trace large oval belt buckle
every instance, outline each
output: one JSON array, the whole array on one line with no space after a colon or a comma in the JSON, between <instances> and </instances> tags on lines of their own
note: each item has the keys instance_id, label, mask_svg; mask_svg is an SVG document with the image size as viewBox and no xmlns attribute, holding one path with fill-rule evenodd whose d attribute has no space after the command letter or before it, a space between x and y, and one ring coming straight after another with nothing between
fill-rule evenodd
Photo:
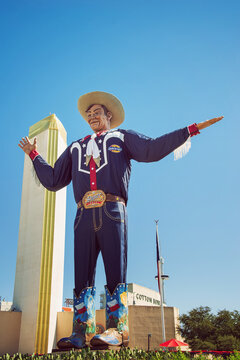
<instances>
[{"instance_id":1,"label":"large oval belt buckle","mask_svg":"<svg viewBox=\"0 0 240 360\"><path fill-rule=\"evenodd\" d=\"M83 205L85 209L100 207L102 207L106 199L106 194L101 190L96 190L92 191L88 191L87 194L86 192L82 200Z\"/></svg>"}]
</instances>

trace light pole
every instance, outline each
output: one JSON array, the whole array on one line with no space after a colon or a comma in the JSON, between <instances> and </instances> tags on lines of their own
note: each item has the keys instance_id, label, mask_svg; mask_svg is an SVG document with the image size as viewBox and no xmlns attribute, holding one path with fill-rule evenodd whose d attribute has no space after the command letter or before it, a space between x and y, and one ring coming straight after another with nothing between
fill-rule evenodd
<instances>
[{"instance_id":1,"label":"light pole","mask_svg":"<svg viewBox=\"0 0 240 360\"><path fill-rule=\"evenodd\" d=\"M167 276L162 274L163 266L163 259L161 256L161 246L159 251L159 243L158 228L158 224L159 220L155 220L156 226L156 238L157 258L157 262L158 276L157 274L159 292L160 296L161 315L162 325L162 332L163 342L166 342L165 327L164 310L163 303L164 299L163 294L163 279L167 277Z\"/></svg>"}]
</instances>

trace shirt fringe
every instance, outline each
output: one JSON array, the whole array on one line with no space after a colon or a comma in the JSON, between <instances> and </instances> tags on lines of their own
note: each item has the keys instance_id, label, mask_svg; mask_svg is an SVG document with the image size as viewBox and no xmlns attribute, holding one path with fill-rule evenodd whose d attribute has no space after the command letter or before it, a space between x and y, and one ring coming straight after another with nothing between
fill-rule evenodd
<instances>
[{"instance_id":1,"label":"shirt fringe","mask_svg":"<svg viewBox=\"0 0 240 360\"><path fill-rule=\"evenodd\" d=\"M174 160L177 160L185 156L189 151L191 147L191 137L189 136L185 143L181 145L181 146L174 150Z\"/></svg>"}]
</instances>

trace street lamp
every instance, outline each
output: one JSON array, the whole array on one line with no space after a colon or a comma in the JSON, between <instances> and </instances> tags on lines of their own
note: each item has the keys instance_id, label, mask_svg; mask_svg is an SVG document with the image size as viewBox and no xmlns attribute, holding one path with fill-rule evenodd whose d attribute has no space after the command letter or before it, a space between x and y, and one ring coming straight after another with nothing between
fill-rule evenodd
<instances>
[{"instance_id":1,"label":"street lamp","mask_svg":"<svg viewBox=\"0 0 240 360\"><path fill-rule=\"evenodd\" d=\"M162 274L161 276L162 280L162 285L163 297L163 301L164 305L166 303L165 298L164 282L164 280L168 280L169 279L169 275ZM157 276L156 274L155 279L158 280L158 275ZM163 269L162 267L162 271L163 273Z\"/></svg>"}]
</instances>

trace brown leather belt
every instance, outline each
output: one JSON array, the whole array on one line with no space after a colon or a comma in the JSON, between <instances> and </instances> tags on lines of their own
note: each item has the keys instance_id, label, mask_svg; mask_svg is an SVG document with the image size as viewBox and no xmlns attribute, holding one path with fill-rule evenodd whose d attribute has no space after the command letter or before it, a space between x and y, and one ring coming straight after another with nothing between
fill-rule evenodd
<instances>
[{"instance_id":1,"label":"brown leather belt","mask_svg":"<svg viewBox=\"0 0 240 360\"><path fill-rule=\"evenodd\" d=\"M106 194L106 201L115 202L122 202L125 206L125 201L122 197L113 195L111 194Z\"/></svg>"},{"instance_id":2,"label":"brown leather belt","mask_svg":"<svg viewBox=\"0 0 240 360\"><path fill-rule=\"evenodd\" d=\"M104 202L108 201L111 202L120 202L124 204L125 206L125 201L122 197L110 194L105 194L106 196L106 198ZM79 208L83 206L84 207L85 207L84 204L83 199L81 200L77 203L77 208ZM95 207L94 205L93 207Z\"/></svg>"}]
</instances>

